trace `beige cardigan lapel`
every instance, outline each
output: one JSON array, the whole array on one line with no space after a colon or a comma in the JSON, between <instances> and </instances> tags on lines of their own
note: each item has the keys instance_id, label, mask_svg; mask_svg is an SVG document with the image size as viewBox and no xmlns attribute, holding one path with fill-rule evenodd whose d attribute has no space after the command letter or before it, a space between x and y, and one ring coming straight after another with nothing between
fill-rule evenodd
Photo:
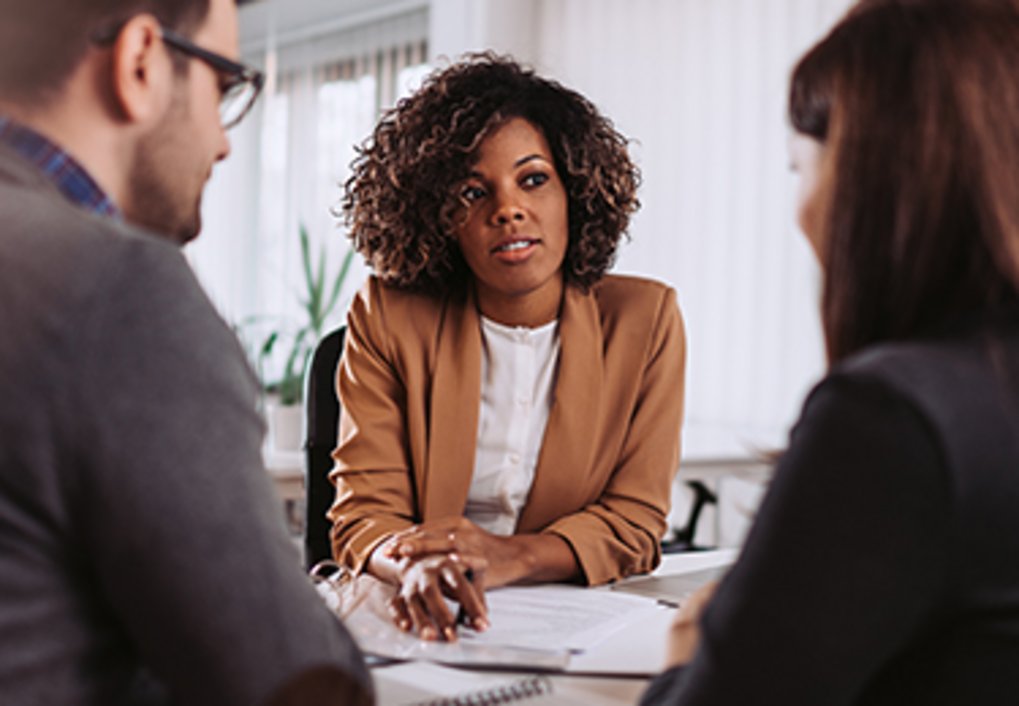
<instances>
[{"instance_id":1,"label":"beige cardigan lapel","mask_svg":"<svg viewBox=\"0 0 1019 706\"><path fill-rule=\"evenodd\" d=\"M530 495L518 521L518 531L527 532L537 530L561 516L564 503L572 499L585 484L578 482L578 475L590 468L595 446L592 439L597 420L601 418L601 398L603 374L602 336L599 312L593 295L585 294L575 287L566 286L559 327L561 350L553 403L546 428Z\"/></svg>"},{"instance_id":2,"label":"beige cardigan lapel","mask_svg":"<svg viewBox=\"0 0 1019 706\"><path fill-rule=\"evenodd\" d=\"M445 303L430 397L428 450L426 466L418 484L423 520L463 515L474 466L480 402L481 338L479 317L472 287L464 302L452 300Z\"/></svg>"}]
</instances>

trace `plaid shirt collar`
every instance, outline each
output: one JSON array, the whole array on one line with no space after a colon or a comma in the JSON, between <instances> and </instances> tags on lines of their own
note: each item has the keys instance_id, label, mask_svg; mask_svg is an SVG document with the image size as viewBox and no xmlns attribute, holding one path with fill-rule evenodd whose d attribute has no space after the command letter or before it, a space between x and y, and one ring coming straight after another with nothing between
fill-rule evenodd
<instances>
[{"instance_id":1,"label":"plaid shirt collar","mask_svg":"<svg viewBox=\"0 0 1019 706\"><path fill-rule=\"evenodd\" d=\"M38 133L3 116L0 116L0 144L5 144L38 168L58 189L62 194L75 204L99 215L119 217L119 210L93 179L77 161L59 147Z\"/></svg>"}]
</instances>

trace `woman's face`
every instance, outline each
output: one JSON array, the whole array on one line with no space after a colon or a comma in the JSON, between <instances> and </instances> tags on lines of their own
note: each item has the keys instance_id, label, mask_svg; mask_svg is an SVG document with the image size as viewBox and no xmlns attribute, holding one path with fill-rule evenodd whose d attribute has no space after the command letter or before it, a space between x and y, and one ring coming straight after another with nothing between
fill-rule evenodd
<instances>
[{"instance_id":1,"label":"woman's face","mask_svg":"<svg viewBox=\"0 0 1019 706\"><path fill-rule=\"evenodd\" d=\"M563 288L561 269L568 243L568 201L565 188L557 173L551 151L542 132L525 119L513 117L480 143L476 161L468 178L458 185L459 195L467 205L459 215L456 235L462 252L475 278L480 308L485 315L505 324L535 326L552 320L557 315Z\"/></svg>"},{"instance_id":2,"label":"woman's face","mask_svg":"<svg viewBox=\"0 0 1019 706\"><path fill-rule=\"evenodd\" d=\"M797 221L802 231L806 236L819 261L823 261L821 192L820 185L822 160L824 155L824 144L816 139L803 133L794 132L789 140L790 165L799 178L796 201L797 211Z\"/></svg>"}]
</instances>

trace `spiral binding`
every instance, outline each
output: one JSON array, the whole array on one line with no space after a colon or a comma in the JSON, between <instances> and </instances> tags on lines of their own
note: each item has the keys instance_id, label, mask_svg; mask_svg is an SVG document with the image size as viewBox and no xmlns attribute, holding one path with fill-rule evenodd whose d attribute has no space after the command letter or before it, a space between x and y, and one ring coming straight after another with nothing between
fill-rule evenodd
<instances>
[{"instance_id":1,"label":"spiral binding","mask_svg":"<svg viewBox=\"0 0 1019 706\"><path fill-rule=\"evenodd\" d=\"M318 563L309 570L309 575L315 586L316 590L323 599L328 607L339 617L346 618L367 598L367 592L358 590L353 574L346 567L342 566L331 560L326 560Z\"/></svg>"},{"instance_id":2,"label":"spiral binding","mask_svg":"<svg viewBox=\"0 0 1019 706\"><path fill-rule=\"evenodd\" d=\"M496 706L542 695L551 693L553 688L552 683L546 676L536 676L516 681L508 685L467 693L452 697L445 697L432 700L417 702L410 706Z\"/></svg>"}]
</instances>

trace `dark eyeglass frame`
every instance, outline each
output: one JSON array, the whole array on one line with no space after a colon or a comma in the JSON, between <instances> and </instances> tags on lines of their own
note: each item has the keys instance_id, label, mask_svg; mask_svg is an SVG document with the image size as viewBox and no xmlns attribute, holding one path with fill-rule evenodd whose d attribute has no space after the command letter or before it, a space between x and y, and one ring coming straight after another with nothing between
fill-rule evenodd
<instances>
[{"instance_id":1,"label":"dark eyeglass frame","mask_svg":"<svg viewBox=\"0 0 1019 706\"><path fill-rule=\"evenodd\" d=\"M182 35L163 25L159 25L162 38L167 46L204 62L218 74L226 78L220 86L221 94L224 99L236 88L245 84L252 86L252 93L236 117L222 124L224 129L230 129L240 122L248 113L254 104L265 83L264 74L257 69L232 60L217 53L198 46ZM92 39L100 45L108 45L114 41L124 25L120 24L103 31L97 32Z\"/></svg>"}]
</instances>

